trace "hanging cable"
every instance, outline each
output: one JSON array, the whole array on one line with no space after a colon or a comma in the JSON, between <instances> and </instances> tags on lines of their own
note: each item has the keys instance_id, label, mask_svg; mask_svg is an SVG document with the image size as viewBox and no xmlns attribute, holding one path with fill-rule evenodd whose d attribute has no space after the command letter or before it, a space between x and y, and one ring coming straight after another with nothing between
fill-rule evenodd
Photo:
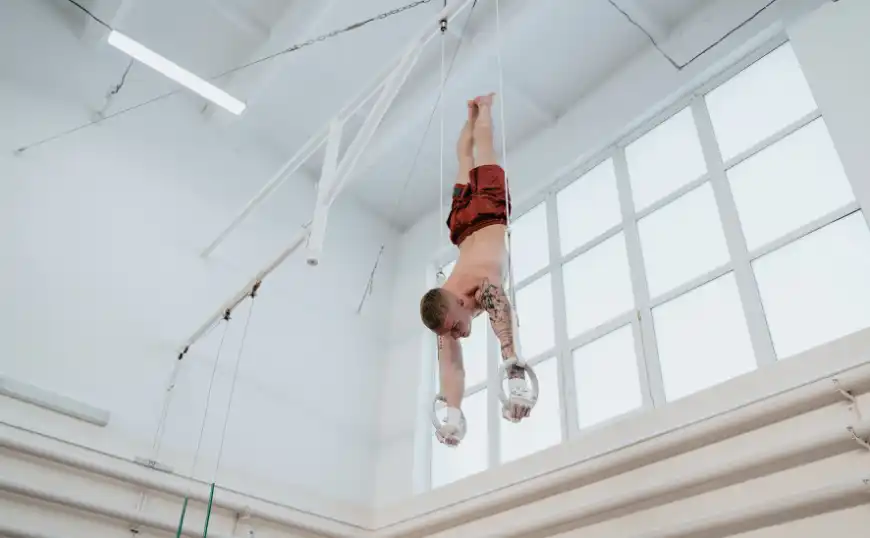
<instances>
[{"instance_id":1,"label":"hanging cable","mask_svg":"<svg viewBox=\"0 0 870 538\"><path fill-rule=\"evenodd\" d=\"M495 0L496 12L496 49L498 77L499 99L499 115L502 151L502 165L504 170L505 186L505 192L507 200L506 209L507 266L509 288L508 292L513 314L512 318L514 325L513 329L518 355L519 353L519 321L516 297L515 283L512 259L512 199L509 184L509 179L507 155L507 127L505 119L505 104L501 29L500 0Z\"/></svg>"},{"instance_id":2,"label":"hanging cable","mask_svg":"<svg viewBox=\"0 0 870 538\"><path fill-rule=\"evenodd\" d=\"M402 200L412 178L427 135L431 127L436 112L443 97L443 89L446 85L454 66L455 61L464 43L464 39L467 27L472 17L477 0L475 0L472 4L467 18L460 33L457 47L453 54L446 73L443 78L445 83L441 86L442 90L439 94L435 104L431 109L427 123L417 147L413 161L402 187L395 201L392 212L395 213ZM385 249L385 241L381 246L357 310L357 314L361 313L363 307L366 299L372 293L375 274L380 260Z\"/></svg>"},{"instance_id":3,"label":"hanging cable","mask_svg":"<svg viewBox=\"0 0 870 538\"><path fill-rule=\"evenodd\" d=\"M187 477L188 481L187 491L184 497L182 509L176 534L176 538L180 538L182 532L187 509L190 497L191 486L195 473L208 416L214 382L223 347L226 337L232 312L228 309L222 319L224 320L224 329L217 351L207 391L205 408L203 414L200 430L192 463Z\"/></svg>"},{"instance_id":4,"label":"hanging cable","mask_svg":"<svg viewBox=\"0 0 870 538\"><path fill-rule=\"evenodd\" d=\"M443 245L445 234L443 223L444 221L444 148L445 126L445 110L443 97L445 92L445 59L446 39L447 21L445 19L441 24L440 55L440 80L439 101L440 127L439 174L439 191L438 200L440 217L438 223L440 232L439 237Z\"/></svg>"},{"instance_id":5,"label":"hanging cable","mask_svg":"<svg viewBox=\"0 0 870 538\"><path fill-rule=\"evenodd\" d=\"M415 8L421 5L429 3L433 0L417 0L411 3L379 14L286 48L275 53L264 56L204 79L213 81L285 55L360 28L373 22L382 20ZM20 147L14 151L17 156L29 150L68 136L82 130L128 113L183 92L186 88L178 88L118 111L112 114L107 115ZM75 6L99 24L111 31L112 27L78 2L74 0L66 0L71 4Z\"/></svg>"},{"instance_id":6,"label":"hanging cable","mask_svg":"<svg viewBox=\"0 0 870 538\"><path fill-rule=\"evenodd\" d=\"M251 293L251 300L244 327L240 345L232 378L230 390L227 403L226 410L218 454L212 481L215 482L220 468L229 420L229 415L232 405L240 367L243 357L250 324L255 304L256 292Z\"/></svg>"},{"instance_id":7,"label":"hanging cable","mask_svg":"<svg viewBox=\"0 0 870 538\"><path fill-rule=\"evenodd\" d=\"M250 295L251 300L247 316L239 349L238 351L225 412L217 459L210 484L210 491L208 500L203 533L203 538L207 538L210 519L212 510L217 478L222 458L232 404L238 377L239 369L243 356L249 327L253 312L257 290L259 287L259 282L254 288Z\"/></svg>"}]
</instances>

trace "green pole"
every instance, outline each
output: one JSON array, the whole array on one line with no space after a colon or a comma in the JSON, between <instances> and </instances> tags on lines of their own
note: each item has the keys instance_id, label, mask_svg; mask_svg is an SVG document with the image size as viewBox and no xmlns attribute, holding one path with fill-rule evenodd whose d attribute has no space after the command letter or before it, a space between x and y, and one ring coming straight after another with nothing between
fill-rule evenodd
<instances>
[{"instance_id":1,"label":"green pole","mask_svg":"<svg viewBox=\"0 0 870 538\"><path fill-rule=\"evenodd\" d=\"M207 538L210 516L212 509L214 494L215 487L215 483L213 482L210 487L210 493L208 502L204 528L203 534L203 538Z\"/></svg>"},{"instance_id":2,"label":"green pole","mask_svg":"<svg viewBox=\"0 0 870 538\"><path fill-rule=\"evenodd\" d=\"M185 496L182 509L177 530L176 534L176 538L180 538L182 533L183 525L188 504L189 499Z\"/></svg>"}]
</instances>

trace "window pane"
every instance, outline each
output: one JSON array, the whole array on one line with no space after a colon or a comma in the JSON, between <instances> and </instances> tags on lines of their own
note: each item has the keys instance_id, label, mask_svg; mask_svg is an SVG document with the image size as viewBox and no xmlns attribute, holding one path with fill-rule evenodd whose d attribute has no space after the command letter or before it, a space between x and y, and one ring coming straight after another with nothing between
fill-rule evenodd
<instances>
[{"instance_id":1,"label":"window pane","mask_svg":"<svg viewBox=\"0 0 870 538\"><path fill-rule=\"evenodd\" d=\"M518 218L511 225L511 261L514 274L514 282L519 282L546 266L549 262L548 230L547 225L546 204L542 203Z\"/></svg>"},{"instance_id":2,"label":"window pane","mask_svg":"<svg viewBox=\"0 0 870 538\"><path fill-rule=\"evenodd\" d=\"M560 389L558 381L557 364L556 359L548 359L534 367L539 379L540 387L539 399L530 417L517 424L510 423L500 419L500 458L503 463L524 457L559 443L562 439L560 400Z\"/></svg>"},{"instance_id":3,"label":"window pane","mask_svg":"<svg viewBox=\"0 0 870 538\"><path fill-rule=\"evenodd\" d=\"M717 384L755 369L756 363L734 275L730 273L652 310L654 321L666 398L672 401Z\"/></svg>"},{"instance_id":4,"label":"window pane","mask_svg":"<svg viewBox=\"0 0 870 538\"><path fill-rule=\"evenodd\" d=\"M787 44L778 48L708 94L706 100L720 149L726 161L732 158L816 109L816 104L791 45Z\"/></svg>"},{"instance_id":5,"label":"window pane","mask_svg":"<svg viewBox=\"0 0 870 538\"><path fill-rule=\"evenodd\" d=\"M732 168L728 174L749 250L753 250L853 201L854 195L823 120L819 119L797 132Z\"/></svg>"},{"instance_id":6,"label":"window pane","mask_svg":"<svg viewBox=\"0 0 870 538\"><path fill-rule=\"evenodd\" d=\"M728 262L729 255L712 188L709 182L639 221L638 226L651 296L655 297Z\"/></svg>"},{"instance_id":7,"label":"window pane","mask_svg":"<svg viewBox=\"0 0 870 538\"><path fill-rule=\"evenodd\" d=\"M554 346L554 323L552 301L551 278L549 273L517 291L516 308L518 314L520 345L521 356L529 360Z\"/></svg>"},{"instance_id":8,"label":"window pane","mask_svg":"<svg viewBox=\"0 0 870 538\"><path fill-rule=\"evenodd\" d=\"M460 340L466 377L466 387L471 387L486 380L488 375L487 336L492 331L487 314L481 314L472 321L472 334L467 338ZM435 393L440 392L440 383L439 376L440 368L436 368L435 379ZM436 349L436 358L438 357Z\"/></svg>"},{"instance_id":9,"label":"window pane","mask_svg":"<svg viewBox=\"0 0 870 538\"><path fill-rule=\"evenodd\" d=\"M578 420L580 428L587 428L642 407L642 396L636 357L635 344L631 325L627 325L574 351L573 355L577 400Z\"/></svg>"},{"instance_id":10,"label":"window pane","mask_svg":"<svg viewBox=\"0 0 870 538\"><path fill-rule=\"evenodd\" d=\"M870 326L870 233L861 212L857 212L800 239L791 244L758 259L753 264L764 308L777 356L784 358Z\"/></svg>"},{"instance_id":11,"label":"window pane","mask_svg":"<svg viewBox=\"0 0 870 538\"><path fill-rule=\"evenodd\" d=\"M432 487L435 488L483 471L488 467L488 443L487 396L486 390L481 390L465 398L462 406L465 414L468 428L466 436L458 447L447 447L438 442L433 431L432 438L433 446L432 469Z\"/></svg>"},{"instance_id":12,"label":"window pane","mask_svg":"<svg viewBox=\"0 0 870 538\"><path fill-rule=\"evenodd\" d=\"M620 233L564 265L563 269L568 333L569 338L579 335L632 309L634 302L626 245L623 233Z\"/></svg>"},{"instance_id":13,"label":"window pane","mask_svg":"<svg viewBox=\"0 0 870 538\"><path fill-rule=\"evenodd\" d=\"M607 160L559 192L557 196L557 204L561 253L566 254L579 247L617 225L621 223L621 212L614 169L612 160Z\"/></svg>"},{"instance_id":14,"label":"window pane","mask_svg":"<svg viewBox=\"0 0 870 538\"><path fill-rule=\"evenodd\" d=\"M640 211L683 186L701 177L706 171L706 165L691 110L687 108L667 120L626 148L626 156L630 174L635 210Z\"/></svg>"},{"instance_id":15,"label":"window pane","mask_svg":"<svg viewBox=\"0 0 870 538\"><path fill-rule=\"evenodd\" d=\"M477 317L472 321L472 332L469 337L461 340L466 377L466 386L471 386L486 380L488 372L487 363L487 336L492 331L487 314L483 313Z\"/></svg>"}]
</instances>

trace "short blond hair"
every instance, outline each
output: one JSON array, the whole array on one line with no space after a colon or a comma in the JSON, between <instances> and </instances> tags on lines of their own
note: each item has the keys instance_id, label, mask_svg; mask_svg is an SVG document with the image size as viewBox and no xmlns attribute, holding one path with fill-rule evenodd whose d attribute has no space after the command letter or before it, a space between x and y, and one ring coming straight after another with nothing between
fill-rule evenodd
<instances>
[{"instance_id":1,"label":"short blond hair","mask_svg":"<svg viewBox=\"0 0 870 538\"><path fill-rule=\"evenodd\" d=\"M433 288L426 292L423 296L420 303L420 314L424 325L431 330L437 332L444 324L446 318L446 314L449 307L446 294L440 288Z\"/></svg>"}]
</instances>

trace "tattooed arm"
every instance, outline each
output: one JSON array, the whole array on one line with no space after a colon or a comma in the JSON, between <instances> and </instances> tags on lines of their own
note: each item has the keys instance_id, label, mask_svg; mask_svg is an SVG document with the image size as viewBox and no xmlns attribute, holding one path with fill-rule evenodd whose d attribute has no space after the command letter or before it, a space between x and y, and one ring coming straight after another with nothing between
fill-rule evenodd
<instances>
[{"instance_id":1,"label":"tattooed arm","mask_svg":"<svg viewBox=\"0 0 870 538\"><path fill-rule=\"evenodd\" d=\"M513 312L508 298L502 286L494 284L488 279L484 279L476 293L476 298L482 309L487 312L494 332L500 343L502 357L506 360L516 356L514 341L513 320ZM514 367L509 373L509 377L523 377L523 369Z\"/></svg>"},{"instance_id":2,"label":"tattooed arm","mask_svg":"<svg viewBox=\"0 0 870 538\"><path fill-rule=\"evenodd\" d=\"M465 388L465 373L463 363L462 350L459 341L448 335L438 337L439 378L441 394L445 399L449 407L460 408Z\"/></svg>"}]
</instances>

